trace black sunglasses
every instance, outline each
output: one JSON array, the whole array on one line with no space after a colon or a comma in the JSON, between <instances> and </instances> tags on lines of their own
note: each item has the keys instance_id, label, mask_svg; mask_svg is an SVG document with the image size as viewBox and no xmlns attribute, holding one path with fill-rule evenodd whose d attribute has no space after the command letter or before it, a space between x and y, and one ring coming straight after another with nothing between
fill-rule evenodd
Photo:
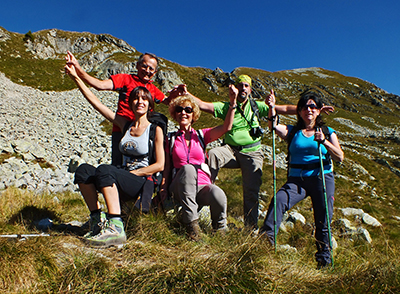
<instances>
[{"instance_id":1,"label":"black sunglasses","mask_svg":"<svg viewBox=\"0 0 400 294\"><path fill-rule=\"evenodd\" d=\"M309 108L313 110L316 109L318 109L317 105L313 104L307 104L309 105L304 105L302 108L302 110L305 110Z\"/></svg>"},{"instance_id":2,"label":"black sunglasses","mask_svg":"<svg viewBox=\"0 0 400 294\"><path fill-rule=\"evenodd\" d=\"M184 107L180 106L176 106L175 108L175 112L177 113L181 113L183 110L188 114L192 113L193 111L192 107L188 106Z\"/></svg>"}]
</instances>

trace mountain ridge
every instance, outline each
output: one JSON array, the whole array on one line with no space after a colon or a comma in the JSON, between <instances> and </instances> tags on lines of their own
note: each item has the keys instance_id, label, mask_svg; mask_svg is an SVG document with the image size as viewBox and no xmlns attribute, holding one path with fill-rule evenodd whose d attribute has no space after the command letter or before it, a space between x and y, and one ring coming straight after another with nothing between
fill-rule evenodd
<instances>
[{"instance_id":1,"label":"mountain ridge","mask_svg":"<svg viewBox=\"0 0 400 294\"><path fill-rule=\"evenodd\" d=\"M227 99L228 86L239 74L249 74L253 80L253 98L264 99L272 88L276 91L279 104L296 104L299 94L306 89L312 87L321 92L325 103L335 107L335 113L325 117L326 122L337 130L343 146L352 152L362 154L368 150L368 160L379 162L388 169L389 174L398 175L399 164L397 146L400 141L399 120L400 97L389 93L366 81L353 77L347 77L337 72L316 67L270 72L260 69L239 67L228 73L218 68L213 70L200 67L186 67L160 57L160 68L155 79L155 84L165 92L175 85L181 83L186 83L190 92L206 101L219 101ZM141 53L124 41L107 34L76 33L52 29L33 33L21 34L9 32L0 27L0 62L1 70L11 81L43 91L62 91L74 89L75 86L63 72L65 52L69 50L75 54L83 68L98 78L107 78L112 74L122 72L135 73L135 63ZM203 113L195 127L208 127L220 123L210 115ZM166 106L158 105L158 111L168 114ZM293 117L282 117L283 122L289 123L293 121ZM270 139L268 136L262 140L265 145L270 145ZM385 156L386 148L393 157ZM384 139L384 144L378 141Z\"/></svg>"},{"instance_id":2,"label":"mountain ridge","mask_svg":"<svg viewBox=\"0 0 400 294\"><path fill-rule=\"evenodd\" d=\"M274 72L242 67L226 72L218 68L185 67L161 57L155 84L165 92L176 83L185 82L192 93L207 101L224 101L228 99L228 86L239 74L249 74L253 80L253 95L255 99L264 99L272 87L276 90L278 104L296 104L300 93L311 86L322 93L325 104L334 105L336 111L322 118L337 134L345 155L343 163L334 165L336 191L332 229L337 245L334 269L318 271L314 270L314 219L309 197L294 207L278 236L279 252L275 251L260 238L254 238L243 229L243 200L240 171L236 169L220 169L217 183L226 193L228 200L228 219L231 229L225 236L205 234L205 242L194 244L185 240L182 228L172 216L134 215L128 222L128 246L120 251L96 249L90 252L70 231L51 230L51 238L26 240L22 242L2 241L3 277L10 277L1 286L9 292L24 291L21 284L27 284L25 292L42 291L108 292L123 289L130 292L169 291L182 292L246 292L250 293L274 291L285 293L322 293L399 292L399 265L395 261L399 249L400 225L400 149L399 96L391 94L366 81L321 68L296 69ZM82 66L93 75L103 79L116 72L135 72L135 63L140 54L134 47L111 36L48 30L23 35L0 29L0 176L1 226L4 234L35 230L32 225L43 220L57 228L83 228L88 212L73 180L75 167L84 162L96 165L110 162L110 137L105 130L103 117L94 110L63 71L65 50L73 51ZM262 151L265 157L260 195L260 223L272 198L272 135L267 131L262 140ZM276 142L276 179L278 188L286 181L286 143L278 138ZM118 95L115 91L92 91L110 109L116 109ZM203 112L195 128L209 127L222 122ZM294 124L296 116L279 116L282 123ZM168 114L167 106L159 104L156 110ZM217 278L208 284L210 273ZM21 283L24 279L34 281L30 283ZM294 215L304 216L295 220Z\"/></svg>"}]
</instances>

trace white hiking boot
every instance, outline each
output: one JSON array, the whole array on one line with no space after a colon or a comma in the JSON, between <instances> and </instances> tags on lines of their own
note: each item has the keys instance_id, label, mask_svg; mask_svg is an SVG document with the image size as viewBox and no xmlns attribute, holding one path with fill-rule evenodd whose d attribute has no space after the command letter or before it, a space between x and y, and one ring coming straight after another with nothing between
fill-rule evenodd
<instances>
[{"instance_id":1,"label":"white hiking boot","mask_svg":"<svg viewBox=\"0 0 400 294\"><path fill-rule=\"evenodd\" d=\"M122 220L113 218L105 221L101 230L97 235L86 238L86 243L92 246L98 247L102 247L106 248L111 246L115 246L120 247L126 243L126 235L124 230L124 226Z\"/></svg>"}]
</instances>

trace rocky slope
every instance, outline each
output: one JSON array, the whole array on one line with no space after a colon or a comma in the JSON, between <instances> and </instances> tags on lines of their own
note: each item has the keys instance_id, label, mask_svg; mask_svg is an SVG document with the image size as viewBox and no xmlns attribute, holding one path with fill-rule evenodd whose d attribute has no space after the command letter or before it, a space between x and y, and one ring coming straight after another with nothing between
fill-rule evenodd
<instances>
[{"instance_id":1,"label":"rocky slope","mask_svg":"<svg viewBox=\"0 0 400 294\"><path fill-rule=\"evenodd\" d=\"M86 102L78 91L39 91L47 81L52 81L52 88L59 90L65 87L71 89L75 87L62 72L66 50L70 50L76 55L84 69L102 79L119 72L135 72L135 63L140 53L124 41L108 35L96 35L88 33L77 33L61 31L55 29L22 35L9 32L0 27L0 72L1 94L0 109L4 117L1 122L1 146L3 152L23 154L17 158L13 157L7 161L14 160L13 166L26 161L35 162L46 161L56 170L62 170L63 175L71 160L77 159L94 163L108 162L109 154L109 138L101 129L99 125L103 120ZM274 88L278 94L279 103L296 103L298 94L308 87L315 87L324 94L325 103L335 106L338 111L332 118L331 122L338 131L343 147L356 152L360 152L368 159L380 162L394 174L399 175L399 167L398 152L393 152L400 141L398 120L399 116L400 97L386 92L370 83L356 78L346 77L338 73L318 68L298 69L272 73L260 70L239 68L230 73L226 73L219 69L212 70L197 68L187 68L161 58L159 71L156 78L156 84L165 92L174 85L184 82L188 85L189 90L205 100L224 100L228 85L238 74L245 73L251 75L254 81L253 96L257 99L261 99L267 95L269 89ZM16 178L26 174L3 172L0 187L7 187L16 180L17 185L37 187ZM373 138L387 140L394 143L393 147L368 146L360 142L360 138ZM111 92L97 93L108 107L114 108L117 100L116 94ZM284 152L278 155L280 167L284 167ZM210 124L209 116L203 115L203 124ZM265 146L266 155L270 154L270 148ZM44 70L48 73L45 77L39 74ZM287 122L291 122L294 118L286 118ZM23 71L16 70L23 66ZM37 174L30 177L37 179ZM33 85L26 88L22 85ZM4 162L0 167L4 169ZM39 70L37 63L41 65Z\"/></svg>"},{"instance_id":2,"label":"rocky slope","mask_svg":"<svg viewBox=\"0 0 400 294\"><path fill-rule=\"evenodd\" d=\"M0 153L0 190L12 186L30 189L40 193L46 190L52 192L75 191L77 187L73 183L73 171L79 163L86 162L96 165L110 162L110 138L99 125L104 119L91 107L62 71L66 51L70 50L76 55L84 69L102 79L119 72L135 73L135 63L140 53L127 43L108 35L95 35L88 33L75 33L52 30L23 35L8 32L0 27ZM353 193L374 198L385 199L398 206L393 193L398 187L386 193L375 179L384 174L388 178L400 177L400 152L398 146L400 140L399 117L400 97L389 93L368 82L319 68L298 69L273 73L255 69L239 68L228 74L219 69L187 68L161 58L159 71L155 83L165 92L175 84L186 83L190 91L207 101L226 100L227 86L241 73L249 74L254 79L253 96L259 100L267 95L269 89L274 88L278 94L279 103L296 103L300 92L309 87L314 87L323 93L326 104L334 105L337 111L328 118L329 124L336 129L346 156L344 168L337 168L337 178L344 183L350 183L359 190ZM96 92L99 98L112 109L116 108L117 94L113 92ZM271 151L268 134L263 145L267 165L271 164ZM285 168L285 148L277 149L278 168ZM198 127L217 123L209 116L203 115ZM286 122L293 122L293 117L280 118Z\"/></svg>"}]
</instances>

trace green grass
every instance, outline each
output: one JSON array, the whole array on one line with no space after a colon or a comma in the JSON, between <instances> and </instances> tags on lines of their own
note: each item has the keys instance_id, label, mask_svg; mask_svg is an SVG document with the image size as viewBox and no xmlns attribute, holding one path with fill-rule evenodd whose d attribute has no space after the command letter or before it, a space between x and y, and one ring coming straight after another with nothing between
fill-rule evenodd
<instances>
[{"instance_id":1,"label":"green grass","mask_svg":"<svg viewBox=\"0 0 400 294\"><path fill-rule=\"evenodd\" d=\"M201 243L189 242L185 236L185 230L175 218L162 215L145 215L135 212L126 219L128 242L124 248L99 250L86 247L73 232L52 230L51 237L29 238L23 241L0 239L0 248L2 265L0 290L15 293L103 293L108 292L149 293L305 293L397 293L400 289L400 269L397 260L400 233L398 223L390 217L398 212L398 203L395 198L392 205L378 199L370 198L364 192L361 203L353 196L358 195L356 184L338 179L335 207L360 207L383 222L383 228L368 228L374 244L370 244L339 237L338 227L331 227L339 246L334 255L335 269L316 270L314 259L315 248L312 230L309 226L296 225L294 229L278 234L278 244L288 244L297 248L297 253L275 252L265 240L252 237L246 230L233 229L224 236L213 235L206 230ZM31 192L18 189L6 189L0 197L0 226L2 234L23 233L38 233L32 224L41 218L50 217L56 225L75 220L86 222L88 212L80 195L75 193L35 195ZM228 221L240 229L243 225L239 219L242 215L241 175L239 171L222 169L220 173L218 183L225 191L228 197ZM261 190L267 192L267 205L271 197L271 166L265 166ZM308 220L312 219L311 202L308 198L295 206ZM351 167L346 162L335 170L341 174L348 169L348 176L352 176ZM285 170L277 169L278 187L285 182ZM384 186L376 185L375 188L380 195ZM393 193L399 193L398 185L392 185ZM333 220L342 217L336 209ZM54 195L61 201L53 201Z\"/></svg>"},{"instance_id":2,"label":"green grass","mask_svg":"<svg viewBox=\"0 0 400 294\"><path fill-rule=\"evenodd\" d=\"M396 107L386 94L374 88L370 83L334 72L320 69L322 73L335 78L322 78L311 73L304 75L288 71L273 73L257 69L237 68L231 74L248 74L269 90L281 82L289 81L292 87L277 91L278 103L296 104L300 91L311 85L324 93L326 103L335 106L336 112L323 118L342 135L338 137L345 148L345 162L335 165L336 181L334 221L343 217L337 208L348 207L361 208L381 222L383 226L378 228L367 227L373 240L372 244L340 237L338 228L333 225L332 230L339 246L334 255L335 269L317 270L314 260L315 247L311 227L298 225L294 229L278 233L278 244L288 244L297 248L297 253L276 252L262 239L254 238L242 227L243 203L240 170L221 169L217 183L225 192L228 198L228 222L236 227L224 236L213 235L206 230L201 243L190 243L185 236L185 229L175 218L162 215L144 215L134 212L126 219L127 245L121 249L95 250L84 245L74 231L51 230L51 237L30 238L23 240L0 238L0 291L7 293L397 293L400 289L400 269L398 263L400 232L399 221L392 216L399 216L400 206L398 176L389 169L399 165L400 148L398 140L388 137L369 138L352 135L355 131L337 122L336 117L349 119L356 124L375 130L381 125L395 129L398 125L399 114ZM50 194L38 194L24 190L9 188L0 194L0 234L40 233L33 224L37 221L48 216L57 225L74 221L87 222L88 211L80 195L76 193ZM11 33L11 42L0 42L0 70L14 82L45 90L67 90L76 87L63 73L64 53L53 60L38 60L25 50L24 35ZM213 74L211 69L185 67L164 59L166 67L173 68L187 85L190 92L206 101L223 101L228 99L228 88L218 82L219 93L212 92L203 78ZM262 180L263 204L267 207L272 196L272 167L265 164ZM306 199L294 207L311 222L313 216L310 199ZM210 127L222 122L203 112L195 128ZM59 37L70 38L86 37L96 41L98 36L87 33L56 32ZM130 62L141 53L117 54L110 57L119 62ZM277 169L277 187L282 186L286 179L286 170ZM49 31L32 33L34 40L42 40ZM277 150L286 152L286 143L277 139ZM156 110L168 115L166 105L158 105ZM0 154L0 164L9 157L18 154ZM263 138L263 143L271 146L271 134ZM111 124L103 122L102 127L109 133ZM282 122L290 122L290 119L282 117ZM369 121L365 117L373 118L376 123ZM392 157L383 156L386 150ZM50 167L44 162L39 162L44 167ZM366 187L360 186L362 182L368 183ZM383 106L376 106L378 100ZM342 93L334 89L344 89ZM369 172L365 175L362 168Z\"/></svg>"}]
</instances>

